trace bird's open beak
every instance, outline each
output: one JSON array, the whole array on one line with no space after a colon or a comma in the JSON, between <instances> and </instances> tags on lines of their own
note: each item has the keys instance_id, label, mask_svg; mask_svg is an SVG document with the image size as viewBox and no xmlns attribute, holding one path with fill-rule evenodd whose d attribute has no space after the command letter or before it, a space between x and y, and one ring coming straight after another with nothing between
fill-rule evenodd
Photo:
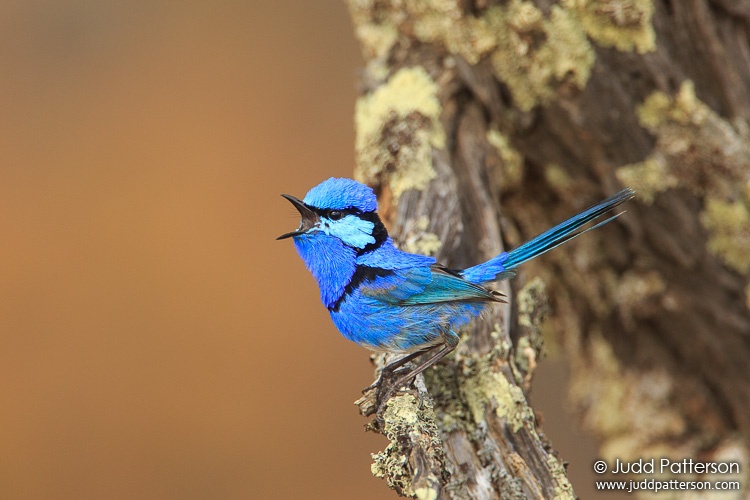
<instances>
[{"instance_id":1,"label":"bird's open beak","mask_svg":"<svg viewBox=\"0 0 750 500\"><path fill-rule=\"evenodd\" d=\"M291 202L301 215L301 220L299 228L296 230L282 235L277 238L277 240L283 239L300 235L304 233L315 225L319 220L319 215L309 208L300 200L293 196L285 194L280 195Z\"/></svg>"}]
</instances>

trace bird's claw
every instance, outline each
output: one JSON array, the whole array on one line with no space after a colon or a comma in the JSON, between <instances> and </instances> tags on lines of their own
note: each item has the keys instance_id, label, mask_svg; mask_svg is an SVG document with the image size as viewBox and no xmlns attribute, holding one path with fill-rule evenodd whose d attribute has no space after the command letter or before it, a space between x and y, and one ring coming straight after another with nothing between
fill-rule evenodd
<instances>
[{"instance_id":1,"label":"bird's claw","mask_svg":"<svg viewBox=\"0 0 750 500\"><path fill-rule=\"evenodd\" d=\"M375 382L362 390L363 396L354 403L360 407L360 413L364 416L369 416L375 414L382 427L383 421L383 416L389 400L404 387L410 392L416 390L412 388L413 381L409 382L408 386L405 384L397 384L400 377L410 370L403 369L395 370L383 371ZM422 399L420 394L418 397L421 406Z\"/></svg>"}]
</instances>

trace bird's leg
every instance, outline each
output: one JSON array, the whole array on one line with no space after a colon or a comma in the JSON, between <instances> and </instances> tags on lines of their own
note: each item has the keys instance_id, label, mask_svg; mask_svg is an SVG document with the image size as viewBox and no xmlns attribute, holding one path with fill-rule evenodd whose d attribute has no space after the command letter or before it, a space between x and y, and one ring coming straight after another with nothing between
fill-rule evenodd
<instances>
[{"instance_id":1,"label":"bird's leg","mask_svg":"<svg viewBox=\"0 0 750 500\"><path fill-rule=\"evenodd\" d=\"M409 380L414 378L425 370L438 362L455 349L459 342L459 337L451 331L443 335L445 342L442 348L433 355L424 360L413 369L404 375L398 378L394 384L390 387L397 389L405 384Z\"/></svg>"},{"instance_id":2,"label":"bird's leg","mask_svg":"<svg viewBox=\"0 0 750 500\"><path fill-rule=\"evenodd\" d=\"M451 331L442 334L445 344L437 344L443 346L440 350L436 352L431 356L424 360L414 368L407 373L401 376L393 383L388 386L383 392L379 392L377 399L377 419L382 422L382 413L384 410L385 404L390 398L397 391L408 382L411 383L417 375L438 362L453 351L459 343L459 337ZM421 395L420 397L420 407L421 405Z\"/></svg>"},{"instance_id":3,"label":"bird's leg","mask_svg":"<svg viewBox=\"0 0 750 500\"><path fill-rule=\"evenodd\" d=\"M438 343L400 358L382 368L376 381L362 390L363 396L355 403L360 407L360 411L364 416L368 416L378 412L381 407L383 402L390 398L395 391L405 380L399 376L406 372L411 372L410 368L401 368L406 364L422 355L426 354L435 349L444 345L443 343ZM400 385L393 384L394 379L402 381Z\"/></svg>"},{"instance_id":4,"label":"bird's leg","mask_svg":"<svg viewBox=\"0 0 750 500\"><path fill-rule=\"evenodd\" d=\"M441 344L437 344L407 355L392 362L381 369L378 379L372 384L361 391L365 393L373 389L382 385L391 379L396 372L397 369L418 357L438 347Z\"/></svg>"}]
</instances>

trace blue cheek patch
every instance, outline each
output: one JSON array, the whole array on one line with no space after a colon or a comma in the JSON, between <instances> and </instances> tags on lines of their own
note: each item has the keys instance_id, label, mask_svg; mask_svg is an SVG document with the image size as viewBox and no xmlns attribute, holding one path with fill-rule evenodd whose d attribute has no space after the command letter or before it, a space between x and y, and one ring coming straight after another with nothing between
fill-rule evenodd
<instances>
[{"instance_id":1,"label":"blue cheek patch","mask_svg":"<svg viewBox=\"0 0 750 500\"><path fill-rule=\"evenodd\" d=\"M369 221L361 219L355 215L348 215L338 221L332 221L326 218L322 218L318 229L327 234L339 238L342 242L351 247L361 249L377 241L372 234L375 224Z\"/></svg>"}]
</instances>

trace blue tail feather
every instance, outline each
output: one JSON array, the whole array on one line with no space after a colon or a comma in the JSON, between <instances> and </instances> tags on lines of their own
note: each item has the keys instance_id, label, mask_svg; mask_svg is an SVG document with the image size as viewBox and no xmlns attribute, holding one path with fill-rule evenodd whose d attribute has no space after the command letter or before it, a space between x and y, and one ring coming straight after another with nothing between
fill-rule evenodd
<instances>
[{"instance_id":1,"label":"blue tail feather","mask_svg":"<svg viewBox=\"0 0 750 500\"><path fill-rule=\"evenodd\" d=\"M460 272L461 276L470 282L479 284L513 278L519 265L540 255L590 230L594 229L614 220L619 214L610 217L586 229L580 229L585 225L601 216L618 205L628 200L634 196L634 191L628 188L604 200L521 245L508 253L504 252L485 262L464 270Z\"/></svg>"},{"instance_id":2,"label":"blue tail feather","mask_svg":"<svg viewBox=\"0 0 750 500\"><path fill-rule=\"evenodd\" d=\"M606 219L591 227L583 230L578 230L584 225L601 216L615 207L632 198L635 194L632 189L627 188L548 230L509 252L504 264L505 270L511 270L523 263L536 257L590 230L601 226L615 219L619 214Z\"/></svg>"}]
</instances>

